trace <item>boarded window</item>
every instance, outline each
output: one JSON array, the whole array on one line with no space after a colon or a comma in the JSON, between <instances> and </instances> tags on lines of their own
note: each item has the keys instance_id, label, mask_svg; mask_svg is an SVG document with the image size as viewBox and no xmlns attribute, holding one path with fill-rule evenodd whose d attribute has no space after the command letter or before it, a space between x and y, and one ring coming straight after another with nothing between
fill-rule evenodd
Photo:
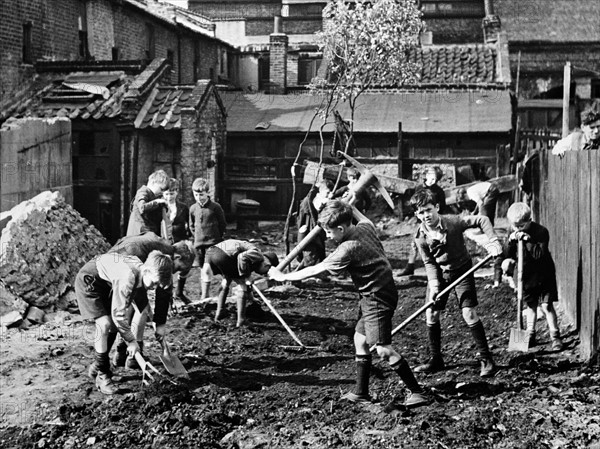
<instances>
[{"instance_id":1,"label":"boarded window","mask_svg":"<svg viewBox=\"0 0 600 449\"><path fill-rule=\"evenodd\" d=\"M299 59L298 64L298 85L308 85L311 81L317 75L322 59L320 58L312 58L310 59Z\"/></svg>"}]
</instances>

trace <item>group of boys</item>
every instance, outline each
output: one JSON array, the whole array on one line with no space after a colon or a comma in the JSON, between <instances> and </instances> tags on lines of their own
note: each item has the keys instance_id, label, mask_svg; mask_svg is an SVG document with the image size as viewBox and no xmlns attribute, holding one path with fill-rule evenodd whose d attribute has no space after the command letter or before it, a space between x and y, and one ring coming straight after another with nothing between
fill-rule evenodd
<instances>
[{"instance_id":1,"label":"group of boys","mask_svg":"<svg viewBox=\"0 0 600 449\"><path fill-rule=\"evenodd\" d=\"M102 393L111 395L119 391L113 379L109 354L116 339L120 337L112 362L115 367L139 368L135 358L136 353L142 353L144 333L147 317L152 314L157 341L162 343L165 335L168 311L173 299L172 285L174 273L178 278L175 297L186 303L190 302L183 292L185 280L193 265L201 267L202 300L207 297L212 276L217 273L223 276L223 290L219 298L216 321L223 317L223 307L230 284L234 280L246 288L246 281L253 271L265 274L278 259L272 254L264 254L257 248L247 242L223 239L226 225L224 212L220 205L209 198L209 182L202 178L195 179L192 186L195 203L190 207L176 200L179 187L179 180L171 178L161 169L149 175L148 182L137 191L133 202L126 236L121 239L105 254L99 255L82 267L76 278L75 289L79 308L83 318L94 319L96 326L96 337L94 341L94 360L87 372ZM249 295L247 291L238 302L238 327L244 323L246 304ZM154 290L155 303L153 312L148 297L148 290Z\"/></svg>"},{"instance_id":2,"label":"group of boys","mask_svg":"<svg viewBox=\"0 0 600 449\"><path fill-rule=\"evenodd\" d=\"M370 402L369 379L372 361L370 348L374 346L378 356L396 372L409 391L404 405L411 407L425 405L430 401L405 358L392 347L392 321L398 299L391 266L372 222L346 201L334 199L325 202L318 215L318 222L327 236L338 244L337 248L320 262L286 274L276 268L276 258L266 256L247 242L233 240L223 241L224 215L219 205L208 198L208 182L198 178L192 185L196 202L190 209L189 227L194 236L194 252L186 243L176 243L171 251L146 244L144 251L137 252L127 247L139 248L142 240L162 240L157 236L126 237L117 246L119 251L100 256L87 264L78 275L76 288L83 317L96 319L100 337L95 343L95 360L89 371L100 391L109 394L116 392L110 378L108 354L117 329L125 342L117 353L132 356L142 348L138 342L144 327L134 335L127 317L133 303L139 312L147 306L146 289L157 287L155 320L158 339L164 334L164 307L158 304L170 301L170 293L158 293L170 289L172 272L178 270L186 274L194 256L203 268L202 291L206 296L204 285L214 273L224 276L223 285L215 319L220 318L231 280L243 281L253 270L276 281L298 281L327 272L335 276L345 271L349 274L360 295L357 321L354 337L356 372L355 390L344 394L343 399L355 402ZM461 216L441 215L439 201L431 189L421 189L409 200L421 223L415 236L415 243L424 262L428 280L428 300L433 300L433 306L425 311L431 358L414 371L430 373L446 368L442 357L440 313L446 306L448 294L440 297L438 293L470 269L473 263L465 245L463 231L477 226L487 237L486 250L495 258L505 253L509 257L503 267L508 271L512 268L517 240L522 240L526 243L525 278L528 330L534 343L537 304L541 303L549 325L554 349L560 349L561 343L552 302L556 301L556 283L551 282L554 276L552 259L548 250L548 232L540 225L531 221L531 212L525 203L515 203L509 208L508 217L513 229L505 252L487 216ZM492 377L497 371L488 343L483 324L474 309L478 304L474 278L471 272L454 289L465 321L474 339L481 364L480 377ZM160 188L155 188L152 174L147 187L138 193L144 204L136 197L132 217L144 219L144 212L160 205ZM238 325L243 324L247 291L238 304ZM173 261L181 261L178 268Z\"/></svg>"}]
</instances>

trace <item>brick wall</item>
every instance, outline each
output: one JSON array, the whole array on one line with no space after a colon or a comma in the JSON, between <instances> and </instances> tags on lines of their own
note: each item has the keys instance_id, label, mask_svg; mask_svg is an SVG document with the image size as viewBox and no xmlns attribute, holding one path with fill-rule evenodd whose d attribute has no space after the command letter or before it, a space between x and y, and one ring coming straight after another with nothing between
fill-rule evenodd
<instances>
[{"instance_id":1,"label":"brick wall","mask_svg":"<svg viewBox=\"0 0 600 449\"><path fill-rule=\"evenodd\" d=\"M195 109L187 110L182 110L181 172L182 185L191 185L194 179L198 177L203 177L209 180L211 197L218 201L216 197L219 181L217 177L218 167L208 161L216 162L220 159L218 155L223 154L225 150L226 134L226 122L218 103L212 86L207 86L206 79L198 82L192 95L199 101L206 88L211 91L201 113L197 114ZM194 201L191 189L185 189L182 193L182 200L190 205Z\"/></svg>"},{"instance_id":2,"label":"brick wall","mask_svg":"<svg viewBox=\"0 0 600 449\"><path fill-rule=\"evenodd\" d=\"M34 72L32 65L23 63L22 55L23 41L23 24L31 21L32 45L32 57L34 61L38 59L54 60L58 59L67 60L78 60L79 49L78 30L79 0L62 0L49 6L47 0L19 0L17 1L3 2L0 13L0 105L28 87Z\"/></svg>"},{"instance_id":3,"label":"brick wall","mask_svg":"<svg viewBox=\"0 0 600 449\"><path fill-rule=\"evenodd\" d=\"M482 19L478 18L430 18L426 20L426 27L433 32L433 44L439 44L470 43L483 43Z\"/></svg>"},{"instance_id":4,"label":"brick wall","mask_svg":"<svg viewBox=\"0 0 600 449\"><path fill-rule=\"evenodd\" d=\"M209 2L194 2L193 0L188 2L188 9L210 17L219 18L237 18L270 17L272 22L273 16L281 14L281 0L274 1L252 2L247 3L239 2L225 2L221 1Z\"/></svg>"},{"instance_id":5,"label":"brick wall","mask_svg":"<svg viewBox=\"0 0 600 449\"><path fill-rule=\"evenodd\" d=\"M298 54L288 54L287 59L287 75L286 73L287 86L298 86Z\"/></svg>"},{"instance_id":6,"label":"brick wall","mask_svg":"<svg viewBox=\"0 0 600 449\"><path fill-rule=\"evenodd\" d=\"M112 60L112 49L115 45L114 20L114 7L106 0L88 0L87 6L88 43L90 55L97 60Z\"/></svg>"},{"instance_id":7,"label":"brick wall","mask_svg":"<svg viewBox=\"0 0 600 449\"><path fill-rule=\"evenodd\" d=\"M284 34L272 34L270 37L270 93L277 94L285 93L287 77L287 58L288 36Z\"/></svg>"}]
</instances>

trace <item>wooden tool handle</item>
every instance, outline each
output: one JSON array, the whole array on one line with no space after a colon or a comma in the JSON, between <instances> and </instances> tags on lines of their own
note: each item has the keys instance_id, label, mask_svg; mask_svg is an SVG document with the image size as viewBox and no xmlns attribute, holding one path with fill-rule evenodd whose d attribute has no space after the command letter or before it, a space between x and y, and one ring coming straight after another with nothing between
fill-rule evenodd
<instances>
[{"instance_id":1,"label":"wooden tool handle","mask_svg":"<svg viewBox=\"0 0 600 449\"><path fill-rule=\"evenodd\" d=\"M306 246L311 243L318 234L322 231L321 227L317 225L313 228L283 260L278 264L276 268L281 271L287 267L298 255Z\"/></svg>"},{"instance_id":2,"label":"wooden tool handle","mask_svg":"<svg viewBox=\"0 0 600 449\"><path fill-rule=\"evenodd\" d=\"M517 325L519 330L523 329L522 305L523 301L523 264L524 244L523 240L518 240L517 255Z\"/></svg>"}]
</instances>

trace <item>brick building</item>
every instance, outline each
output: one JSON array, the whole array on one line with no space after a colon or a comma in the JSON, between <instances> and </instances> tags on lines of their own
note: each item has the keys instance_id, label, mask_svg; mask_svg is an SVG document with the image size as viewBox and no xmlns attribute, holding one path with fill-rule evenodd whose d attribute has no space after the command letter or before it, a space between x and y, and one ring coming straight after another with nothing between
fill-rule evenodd
<instances>
[{"instance_id":1,"label":"brick building","mask_svg":"<svg viewBox=\"0 0 600 449\"><path fill-rule=\"evenodd\" d=\"M216 165L225 144L225 113L215 87L215 82L234 83L235 52L232 46L214 36L214 27L206 17L154 0L23 0L0 11L3 20L0 53L2 68L2 96L0 104L0 124L12 117L68 118L72 123L73 205L112 241L123 235L127 223L131 199L153 170L161 168L183 181L183 198L191 202L191 193L185 189L197 175L210 178L214 192L218 183Z\"/></svg>"},{"instance_id":2,"label":"brick building","mask_svg":"<svg viewBox=\"0 0 600 449\"><path fill-rule=\"evenodd\" d=\"M10 2L10 6L0 9L0 59L1 109L28 89L35 75L35 66L38 61L139 60L150 61L157 57L165 58L171 61L171 82L175 84L193 84L198 79L208 79L236 84L233 47L214 36L215 27L207 18L186 10L154 0L62 0L58 2L47 0L21 0Z\"/></svg>"}]
</instances>

